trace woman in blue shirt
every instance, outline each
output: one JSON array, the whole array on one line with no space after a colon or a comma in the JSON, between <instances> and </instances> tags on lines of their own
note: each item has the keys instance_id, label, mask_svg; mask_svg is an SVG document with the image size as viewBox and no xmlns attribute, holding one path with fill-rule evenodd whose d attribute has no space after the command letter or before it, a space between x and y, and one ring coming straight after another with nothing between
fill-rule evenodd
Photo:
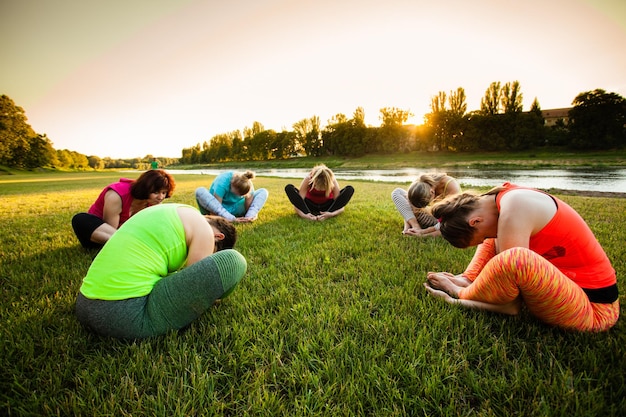
<instances>
[{"instance_id":1,"label":"woman in blue shirt","mask_svg":"<svg viewBox=\"0 0 626 417\"><path fill-rule=\"evenodd\" d=\"M199 187L195 192L197 203L202 214L214 214L223 217L232 222L251 222L257 219L259 212L265 203L268 197L268 191L262 188L255 191L252 180L255 176L254 172L250 171L246 171L242 173L237 173L233 171L229 171L218 175L208 189L204 187Z\"/></svg>"}]
</instances>

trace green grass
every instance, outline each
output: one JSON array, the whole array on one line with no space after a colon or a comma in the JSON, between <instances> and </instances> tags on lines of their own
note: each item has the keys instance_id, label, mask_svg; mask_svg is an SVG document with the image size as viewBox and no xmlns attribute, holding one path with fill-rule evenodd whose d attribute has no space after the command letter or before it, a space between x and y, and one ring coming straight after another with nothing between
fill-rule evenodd
<instances>
[{"instance_id":1,"label":"green grass","mask_svg":"<svg viewBox=\"0 0 626 417\"><path fill-rule=\"evenodd\" d=\"M422 284L429 269L460 272L470 259L474 250L456 250L441 239L419 239L400 236L402 225L389 196L395 184L354 182L355 195L344 214L320 224L297 219L282 190L287 180L275 178L256 178L255 186L268 188L271 197L256 223L237 225L240 236L238 248L249 261L248 273L235 293L184 330L142 341L125 342L93 335L80 328L73 313L76 293L95 253L81 249L69 225L73 213L86 210L103 187L123 174L109 173L73 173L19 174L0 177L0 361L0 415L169 416L219 415L350 416L362 415L529 416L617 416L626 413L626 328L623 317L611 331L599 334L577 334L548 327L527 315L509 317L460 309L427 296ZM626 293L626 199L561 196L586 218L617 269L622 304ZM179 175L173 201L195 205L193 191L197 186L209 184L213 176Z\"/></svg>"}]
</instances>

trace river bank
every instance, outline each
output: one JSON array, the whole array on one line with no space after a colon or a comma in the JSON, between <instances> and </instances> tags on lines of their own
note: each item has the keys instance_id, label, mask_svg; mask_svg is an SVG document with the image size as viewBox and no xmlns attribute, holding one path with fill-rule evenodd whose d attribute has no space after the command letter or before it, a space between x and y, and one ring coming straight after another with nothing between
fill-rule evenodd
<instances>
[{"instance_id":1,"label":"river bank","mask_svg":"<svg viewBox=\"0 0 626 417\"><path fill-rule=\"evenodd\" d=\"M372 169L382 170L387 169L412 168L416 167L446 169L461 168L482 168L480 167L507 169L570 168L615 168L626 167L626 149L602 151L575 152L558 148L544 148L546 149L518 152L482 152L478 153L436 152L411 152L400 154L383 154L365 155L360 157L344 158L335 156L319 157L299 157L282 160L248 161L234 161L208 164L180 165L170 168L183 169L223 169L227 168L276 169L307 168L322 162L333 169L359 170Z\"/></svg>"}]
</instances>

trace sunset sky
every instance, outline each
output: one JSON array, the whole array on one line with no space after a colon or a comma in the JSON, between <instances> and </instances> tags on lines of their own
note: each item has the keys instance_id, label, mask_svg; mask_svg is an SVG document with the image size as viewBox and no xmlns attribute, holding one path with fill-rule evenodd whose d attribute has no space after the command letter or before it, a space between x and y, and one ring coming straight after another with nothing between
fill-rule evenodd
<instances>
[{"instance_id":1,"label":"sunset sky","mask_svg":"<svg viewBox=\"0 0 626 417\"><path fill-rule=\"evenodd\" d=\"M569 107L577 93L600 88L626 96L626 1L622 0L385 0L175 0L0 0L0 91L24 109L34 131L48 136L56 149L68 149L89 155L129 158L148 155L179 157L182 149L209 140L212 136L251 126L254 120L275 131L288 130L301 119L319 116L323 125L338 112L351 117L356 107L364 107L367 123L378 127L380 108L397 107L415 113L412 123L421 124L434 95L464 87L469 110L477 110L490 82L520 81L526 111L536 96L542 109Z\"/></svg>"}]
</instances>

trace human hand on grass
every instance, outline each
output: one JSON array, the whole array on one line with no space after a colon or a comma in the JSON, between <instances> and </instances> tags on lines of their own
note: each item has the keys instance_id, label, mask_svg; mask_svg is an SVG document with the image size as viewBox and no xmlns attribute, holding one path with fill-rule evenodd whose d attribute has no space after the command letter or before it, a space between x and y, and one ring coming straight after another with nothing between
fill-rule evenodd
<instances>
[{"instance_id":1,"label":"human hand on grass","mask_svg":"<svg viewBox=\"0 0 626 417\"><path fill-rule=\"evenodd\" d=\"M252 222L257 219L255 218L257 217L238 217L233 221L240 223L247 223Z\"/></svg>"}]
</instances>

